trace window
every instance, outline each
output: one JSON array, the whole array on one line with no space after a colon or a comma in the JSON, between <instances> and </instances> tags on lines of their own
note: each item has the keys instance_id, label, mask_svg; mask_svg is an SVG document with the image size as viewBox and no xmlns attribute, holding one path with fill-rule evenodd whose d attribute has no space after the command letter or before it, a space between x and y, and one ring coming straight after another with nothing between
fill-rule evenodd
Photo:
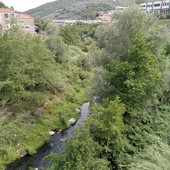
<instances>
[{"instance_id":1,"label":"window","mask_svg":"<svg viewBox=\"0 0 170 170\"><path fill-rule=\"evenodd\" d=\"M25 29L28 30L30 29L29 26L26 26Z\"/></svg>"},{"instance_id":2,"label":"window","mask_svg":"<svg viewBox=\"0 0 170 170\"><path fill-rule=\"evenodd\" d=\"M160 7L160 4L154 4L154 7Z\"/></svg>"},{"instance_id":3,"label":"window","mask_svg":"<svg viewBox=\"0 0 170 170\"><path fill-rule=\"evenodd\" d=\"M152 7L152 4L148 4L147 7Z\"/></svg>"},{"instance_id":4,"label":"window","mask_svg":"<svg viewBox=\"0 0 170 170\"><path fill-rule=\"evenodd\" d=\"M169 2L165 2L164 1L163 6L167 6L168 7L169 6Z\"/></svg>"},{"instance_id":5,"label":"window","mask_svg":"<svg viewBox=\"0 0 170 170\"><path fill-rule=\"evenodd\" d=\"M8 14L4 14L5 19L6 18L10 18L8 16Z\"/></svg>"}]
</instances>

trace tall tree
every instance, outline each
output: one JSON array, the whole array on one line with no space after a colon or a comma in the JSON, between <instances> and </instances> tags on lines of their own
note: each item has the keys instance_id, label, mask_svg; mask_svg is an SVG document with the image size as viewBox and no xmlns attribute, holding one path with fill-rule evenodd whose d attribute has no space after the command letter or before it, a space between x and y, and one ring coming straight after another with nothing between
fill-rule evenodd
<instances>
[{"instance_id":1,"label":"tall tree","mask_svg":"<svg viewBox=\"0 0 170 170\"><path fill-rule=\"evenodd\" d=\"M164 60L163 53L163 47L165 40L164 34L160 34L160 29L158 26L156 21L150 16L149 16L136 6L131 6L123 13L115 24L106 29L106 30L102 44L103 50L103 66L107 73L106 76L107 81L105 83L107 90L104 96L114 99L116 95L120 96L122 102L126 104L128 108L137 108L135 107L143 108L149 104L151 104L157 100L159 95L161 94L164 88L163 77L163 67L161 67ZM101 42L100 35L99 37L99 43Z\"/></svg>"},{"instance_id":2,"label":"tall tree","mask_svg":"<svg viewBox=\"0 0 170 170\"><path fill-rule=\"evenodd\" d=\"M70 139L67 139L67 144L64 152L58 155L54 155L52 156L54 164L54 166L50 169L53 170L68 170L72 169L77 170L100 170L98 169L105 170L109 170L107 160L100 158L99 159L99 155L101 148L91 137L90 133L89 132L89 127L81 127L80 130L76 131Z\"/></svg>"}]
</instances>

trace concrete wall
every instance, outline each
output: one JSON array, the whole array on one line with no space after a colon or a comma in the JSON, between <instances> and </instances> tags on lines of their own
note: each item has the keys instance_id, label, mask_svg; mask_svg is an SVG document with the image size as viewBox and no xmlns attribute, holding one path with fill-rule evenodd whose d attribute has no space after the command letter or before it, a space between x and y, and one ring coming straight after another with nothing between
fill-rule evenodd
<instances>
[{"instance_id":1,"label":"concrete wall","mask_svg":"<svg viewBox=\"0 0 170 170\"><path fill-rule=\"evenodd\" d=\"M35 30L34 19L32 18L25 18L27 19L23 18L19 18L18 21L20 26L23 31L28 32L32 34L35 34Z\"/></svg>"}]
</instances>

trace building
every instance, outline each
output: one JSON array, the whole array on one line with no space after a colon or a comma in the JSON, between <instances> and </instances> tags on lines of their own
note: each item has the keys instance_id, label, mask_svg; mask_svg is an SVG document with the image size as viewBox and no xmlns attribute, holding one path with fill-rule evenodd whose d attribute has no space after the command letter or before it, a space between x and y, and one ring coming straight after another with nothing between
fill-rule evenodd
<instances>
[{"instance_id":1,"label":"building","mask_svg":"<svg viewBox=\"0 0 170 170\"><path fill-rule=\"evenodd\" d=\"M77 23L90 24L94 24L101 23L101 21L99 20L54 20L52 21L62 26L68 25L79 24Z\"/></svg>"},{"instance_id":2,"label":"building","mask_svg":"<svg viewBox=\"0 0 170 170\"><path fill-rule=\"evenodd\" d=\"M18 24L22 30L25 30L23 31L28 32L32 34L35 34L35 28L34 21L33 17L32 17L29 15L25 14L15 13L15 17L17 18Z\"/></svg>"},{"instance_id":3,"label":"building","mask_svg":"<svg viewBox=\"0 0 170 170\"><path fill-rule=\"evenodd\" d=\"M111 23L112 19L113 11L109 11L106 13L102 13L102 15L100 14L97 18L96 16L96 20L100 20L102 23L107 24Z\"/></svg>"},{"instance_id":4,"label":"building","mask_svg":"<svg viewBox=\"0 0 170 170\"><path fill-rule=\"evenodd\" d=\"M150 2L142 3L141 2L140 7L141 7L146 11L149 13L153 14L158 15L162 14L165 15L170 13L170 0L163 0L161 1Z\"/></svg>"},{"instance_id":5,"label":"building","mask_svg":"<svg viewBox=\"0 0 170 170\"><path fill-rule=\"evenodd\" d=\"M8 8L0 8L0 28L4 30L9 29L11 26L10 21L11 17L14 17L14 11Z\"/></svg>"},{"instance_id":6,"label":"building","mask_svg":"<svg viewBox=\"0 0 170 170\"><path fill-rule=\"evenodd\" d=\"M35 34L35 28L33 16L32 18L30 15L19 13L17 13L11 9L7 8L0 8L0 29L6 30L10 28L11 26L11 25L15 24L19 25L20 28L26 32L28 32L32 34ZM12 22L12 20L15 20L15 23Z\"/></svg>"},{"instance_id":7,"label":"building","mask_svg":"<svg viewBox=\"0 0 170 170\"><path fill-rule=\"evenodd\" d=\"M114 22L115 16L119 15L120 14L126 9L127 9L127 7L123 7L119 6L121 7L117 7L113 10L109 11L106 13L101 13L103 14L98 16L100 17L96 17L96 20L100 20L101 22L105 24L109 24L113 22Z\"/></svg>"}]
</instances>

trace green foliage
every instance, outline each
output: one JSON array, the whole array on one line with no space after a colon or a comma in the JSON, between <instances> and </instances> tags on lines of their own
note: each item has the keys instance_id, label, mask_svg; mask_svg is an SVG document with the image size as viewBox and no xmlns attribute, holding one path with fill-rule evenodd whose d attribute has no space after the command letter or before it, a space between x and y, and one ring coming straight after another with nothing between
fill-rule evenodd
<instances>
[{"instance_id":1,"label":"green foliage","mask_svg":"<svg viewBox=\"0 0 170 170\"><path fill-rule=\"evenodd\" d=\"M143 33L146 37L148 42L151 42L153 46L152 49L154 53L159 53L161 48L164 46L166 37L161 31L162 27L158 26L157 21L153 17L142 11L141 10L138 6L134 5L132 5L126 10L121 15L116 23L109 27L101 27L102 31L98 30L96 34L98 42L100 46L101 47L105 49L105 54L107 50L107 55L109 55L110 59L111 60L107 62L113 62L117 59L121 59L122 60L126 59L128 52L129 49L134 45L131 43L139 33Z\"/></svg>"},{"instance_id":2,"label":"green foliage","mask_svg":"<svg viewBox=\"0 0 170 170\"><path fill-rule=\"evenodd\" d=\"M75 45L81 48L83 52L87 53L94 50L95 47L96 49L96 43L94 42L94 38L95 30L98 26L98 24L94 24L88 25L90 24L85 24L77 23L79 24L69 25L62 27L61 28L60 36L63 37L66 44Z\"/></svg>"},{"instance_id":3,"label":"green foliage","mask_svg":"<svg viewBox=\"0 0 170 170\"><path fill-rule=\"evenodd\" d=\"M46 47L42 42L41 37L37 36L32 37L31 35L27 35L23 33L16 28L12 28L12 29L4 33L4 35L0 37L1 44L0 45L0 54L1 52L0 61L0 80L3 85L0 91L2 98L6 96L14 99L16 96L21 99L24 98L22 91L27 91L31 92L38 91L49 91L60 90L59 84L63 81L57 81L62 80L62 76L58 73L56 75L57 68L55 64L54 56L52 54Z\"/></svg>"},{"instance_id":4,"label":"green foliage","mask_svg":"<svg viewBox=\"0 0 170 170\"><path fill-rule=\"evenodd\" d=\"M170 19L170 15L168 13L166 16L166 19Z\"/></svg>"},{"instance_id":5,"label":"green foliage","mask_svg":"<svg viewBox=\"0 0 170 170\"><path fill-rule=\"evenodd\" d=\"M165 34L162 34L161 29L155 20L146 14L135 6L131 6L131 8L127 9L118 19L114 25L105 27L100 27L96 30L95 37L101 50L102 51L95 54L94 65L98 65L98 68L94 70L92 81L92 94L98 96L102 106L97 106L92 113L94 112L94 119L92 125L93 129L92 133L94 136L95 141L102 144L104 148L107 148L107 132L105 131L105 127L109 126L109 132L108 136L114 137L111 141L115 147L109 146L108 153L104 152L108 157L111 162L110 165L112 169L119 169L130 166L123 165L129 163L128 157L133 155L135 157L141 150L154 143L149 136L152 135L160 136L164 140L168 142L169 140L168 134L170 129L168 125L169 117L168 111L163 107L166 111L159 110L157 105L161 105L163 98L163 93L168 91L166 82L169 82L169 57L166 59L164 55L164 51L166 40ZM110 131L112 128L106 120L110 120L114 124L112 118L108 112L113 113L116 109L111 107L111 101L115 99L118 95L121 101L125 104L126 108L122 113L121 118L116 116L116 121L121 120L125 130L121 129L121 123L120 121L116 127L118 132L116 133L121 135L115 136L114 130ZM108 100L108 104L103 103L107 98ZM169 95L167 94L165 101L167 101ZM166 50L168 55L168 45ZM95 126L95 122L100 122ZM122 144L118 139L122 139ZM98 117L99 114L103 115ZM100 110L100 108L105 108Z\"/></svg>"},{"instance_id":6,"label":"green foliage","mask_svg":"<svg viewBox=\"0 0 170 170\"><path fill-rule=\"evenodd\" d=\"M108 91L110 89L106 88L109 86L106 86L107 80L106 76L107 74L106 70L101 67L97 67L96 70L95 68L91 77L92 86L91 89L91 94L92 96L96 95L97 96L101 96L105 95Z\"/></svg>"},{"instance_id":7,"label":"green foliage","mask_svg":"<svg viewBox=\"0 0 170 170\"><path fill-rule=\"evenodd\" d=\"M146 14L141 11L137 6L130 6L130 8L125 11L118 20L116 24L106 29L105 34L101 34L100 38L98 31L96 34L99 40L100 47L104 48L103 53L103 66L107 72L105 87L107 90L106 97L114 98L116 95L120 96L122 102L126 104L128 108L147 108L145 106L148 101L151 101L151 104L157 102L156 100L162 93L165 88L163 78L163 69L162 64L164 60L162 51L164 43L163 41L164 35L160 36L159 31L160 27L156 27L156 22Z\"/></svg>"},{"instance_id":8,"label":"green foliage","mask_svg":"<svg viewBox=\"0 0 170 170\"><path fill-rule=\"evenodd\" d=\"M54 37L59 35L60 29L59 25L55 24L57 23L49 22L45 28L46 35L49 36L54 36Z\"/></svg>"},{"instance_id":9,"label":"green foliage","mask_svg":"<svg viewBox=\"0 0 170 170\"><path fill-rule=\"evenodd\" d=\"M164 89L164 85L163 76L161 72L160 65L162 61L162 57L160 56L155 56L150 50L150 43L147 43L145 36L141 34L140 33L132 43L133 48L129 50L128 59L124 62L119 62L119 61L114 64L109 66L109 80L110 84L114 86L115 91L114 89L111 95L112 95L116 94L120 96L123 102L129 107L138 108L140 105L140 108L144 108L148 100L152 103L157 101L153 101L159 97L160 96Z\"/></svg>"},{"instance_id":10,"label":"green foliage","mask_svg":"<svg viewBox=\"0 0 170 170\"><path fill-rule=\"evenodd\" d=\"M55 56L55 60L56 62L61 64L65 63L68 59L68 50L67 46L64 42L63 38L59 36L50 36L46 38L46 41L45 41L49 49L53 52L54 52Z\"/></svg>"},{"instance_id":11,"label":"green foliage","mask_svg":"<svg viewBox=\"0 0 170 170\"><path fill-rule=\"evenodd\" d=\"M45 31L45 29L50 21L45 19L43 19L39 16L38 16L34 18L35 26L37 26L40 30Z\"/></svg>"},{"instance_id":12,"label":"green foliage","mask_svg":"<svg viewBox=\"0 0 170 170\"><path fill-rule=\"evenodd\" d=\"M63 153L56 155L52 154L54 155L52 156L54 164L52 168L49 169L53 170L68 170L72 169L77 170L108 170L108 163L107 161L103 159L98 157L100 152L101 148L96 142L94 142L90 135L88 127L81 127L80 130L76 131L70 139L69 137L66 141L67 144Z\"/></svg>"},{"instance_id":13,"label":"green foliage","mask_svg":"<svg viewBox=\"0 0 170 170\"><path fill-rule=\"evenodd\" d=\"M79 36L77 32L77 27L73 25L73 26L71 25L67 25L69 26L61 27L60 37L61 35L64 39L65 43L73 45L77 45L78 44L80 40Z\"/></svg>"},{"instance_id":14,"label":"green foliage","mask_svg":"<svg viewBox=\"0 0 170 170\"><path fill-rule=\"evenodd\" d=\"M126 130L126 126L123 121L123 115L125 111L125 105L121 103L119 98L118 97L113 101L107 102L102 106L96 106L92 111L94 115L91 121L91 132L93 135L94 140L102 147L101 157L105 158L105 157L110 161L110 165L111 169L115 168L118 164L120 164L124 156L124 152L125 152L127 146L127 142L125 137L124 134Z\"/></svg>"},{"instance_id":15,"label":"green foliage","mask_svg":"<svg viewBox=\"0 0 170 170\"><path fill-rule=\"evenodd\" d=\"M86 98L84 90L89 84L88 78L89 73L84 66L78 64L84 54L78 47L70 47L64 44L62 37L58 36L58 31L54 26L44 25L48 34L42 34L39 36L33 36L24 33L17 28L13 28L3 33L0 37L1 44L0 45L0 74L0 129L2 138L0 138L0 169L4 169L4 165L9 163L20 157L21 154L24 155L29 152L30 154L35 153L38 148L43 145L43 143L49 139L49 130L54 129L64 129L68 127L67 122L71 117L78 118L80 113L75 112L76 108L80 107ZM63 56L66 54L67 52L67 56Z\"/></svg>"},{"instance_id":16,"label":"green foliage","mask_svg":"<svg viewBox=\"0 0 170 170\"><path fill-rule=\"evenodd\" d=\"M166 142L162 141L159 137L153 136L152 137L153 142L154 140L154 144L153 144L147 148L141 153L137 156L133 158L132 163L128 166L127 166L129 170L164 170L169 170L170 164L170 147Z\"/></svg>"},{"instance_id":17,"label":"green foliage","mask_svg":"<svg viewBox=\"0 0 170 170\"><path fill-rule=\"evenodd\" d=\"M66 119L64 118L61 112L59 112L59 121L62 127L66 127L67 125Z\"/></svg>"},{"instance_id":18,"label":"green foliage","mask_svg":"<svg viewBox=\"0 0 170 170\"><path fill-rule=\"evenodd\" d=\"M144 0L135 0L136 4L145 3L147 2Z\"/></svg>"}]
</instances>

